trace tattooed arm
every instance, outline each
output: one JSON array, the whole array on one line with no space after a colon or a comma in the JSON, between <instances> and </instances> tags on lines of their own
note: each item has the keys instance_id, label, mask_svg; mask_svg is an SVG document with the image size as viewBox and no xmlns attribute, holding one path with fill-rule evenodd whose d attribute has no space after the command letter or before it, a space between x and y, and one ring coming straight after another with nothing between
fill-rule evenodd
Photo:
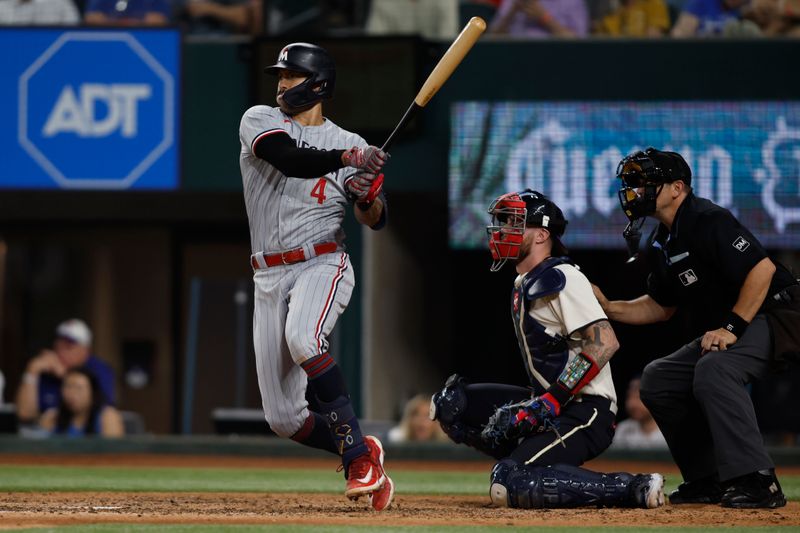
<instances>
[{"instance_id":1,"label":"tattooed arm","mask_svg":"<svg viewBox=\"0 0 800 533\"><path fill-rule=\"evenodd\" d=\"M592 324L578 332L580 349L583 353L592 357L599 368L601 368L608 362L619 347L619 343L612 327L606 319Z\"/></svg>"},{"instance_id":2,"label":"tattooed arm","mask_svg":"<svg viewBox=\"0 0 800 533\"><path fill-rule=\"evenodd\" d=\"M578 331L580 353L571 359L557 379L540 398L547 403L548 408L556 417L560 413L561 407L568 402L584 388L600 371L608 362L620 346L610 324L607 320L600 320Z\"/></svg>"}]
</instances>

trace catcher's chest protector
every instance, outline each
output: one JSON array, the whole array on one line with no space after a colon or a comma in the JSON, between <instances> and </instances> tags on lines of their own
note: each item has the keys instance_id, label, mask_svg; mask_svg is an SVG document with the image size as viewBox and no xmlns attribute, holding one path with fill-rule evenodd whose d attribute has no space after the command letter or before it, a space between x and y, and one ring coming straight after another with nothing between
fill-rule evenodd
<instances>
[{"instance_id":1,"label":"catcher's chest protector","mask_svg":"<svg viewBox=\"0 0 800 533\"><path fill-rule=\"evenodd\" d=\"M561 264L573 264L567 257L551 258L547 259L526 275L523 281L512 290L511 309L516 334L525 367L536 394L541 394L548 385L556 380L566 365L569 355L566 339L558 333L547 328L528 314L529 306L538 299L556 294L564 289L566 280L564 274L554 267Z\"/></svg>"}]
</instances>

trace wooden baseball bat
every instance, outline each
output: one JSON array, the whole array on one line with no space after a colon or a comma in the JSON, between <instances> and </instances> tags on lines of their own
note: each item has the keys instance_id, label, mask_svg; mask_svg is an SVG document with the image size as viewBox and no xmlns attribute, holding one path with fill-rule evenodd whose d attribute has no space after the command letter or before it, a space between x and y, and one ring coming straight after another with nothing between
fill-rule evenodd
<instances>
[{"instance_id":1,"label":"wooden baseball bat","mask_svg":"<svg viewBox=\"0 0 800 533\"><path fill-rule=\"evenodd\" d=\"M424 83L422 87L394 130L389 136L381 148L383 151L387 151L391 145L397 133L403 128L419 109L425 106L448 79L475 43L486 28L486 23L481 17L472 17L439 61Z\"/></svg>"}]
</instances>

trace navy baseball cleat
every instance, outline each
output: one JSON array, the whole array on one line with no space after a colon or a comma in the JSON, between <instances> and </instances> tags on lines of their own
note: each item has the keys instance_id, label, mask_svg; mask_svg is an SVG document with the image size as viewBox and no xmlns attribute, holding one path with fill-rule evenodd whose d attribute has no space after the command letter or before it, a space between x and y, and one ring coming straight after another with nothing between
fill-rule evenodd
<instances>
[{"instance_id":1,"label":"navy baseball cleat","mask_svg":"<svg viewBox=\"0 0 800 533\"><path fill-rule=\"evenodd\" d=\"M746 509L767 508L775 509L786 505L786 500L774 471L769 470L756 472L736 478L721 497L721 503L722 507Z\"/></svg>"}]
</instances>

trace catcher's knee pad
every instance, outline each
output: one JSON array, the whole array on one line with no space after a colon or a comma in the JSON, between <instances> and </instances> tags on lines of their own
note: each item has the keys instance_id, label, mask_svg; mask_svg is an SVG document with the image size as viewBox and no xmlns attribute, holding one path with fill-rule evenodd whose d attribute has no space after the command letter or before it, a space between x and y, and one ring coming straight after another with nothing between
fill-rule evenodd
<instances>
[{"instance_id":1,"label":"catcher's knee pad","mask_svg":"<svg viewBox=\"0 0 800 533\"><path fill-rule=\"evenodd\" d=\"M641 506L629 489L634 479L633 475L625 473L603 474L570 465L536 466L522 465L506 458L495 465L491 477L490 495L495 505L526 509L545 508L566 508L586 506Z\"/></svg>"},{"instance_id":2,"label":"catcher's knee pad","mask_svg":"<svg viewBox=\"0 0 800 533\"><path fill-rule=\"evenodd\" d=\"M446 425L451 425L460 419L467 407L467 398L465 390L465 380L457 374L453 374L447 380L443 389L432 396L430 408L430 419L439 421L443 427Z\"/></svg>"}]
</instances>

